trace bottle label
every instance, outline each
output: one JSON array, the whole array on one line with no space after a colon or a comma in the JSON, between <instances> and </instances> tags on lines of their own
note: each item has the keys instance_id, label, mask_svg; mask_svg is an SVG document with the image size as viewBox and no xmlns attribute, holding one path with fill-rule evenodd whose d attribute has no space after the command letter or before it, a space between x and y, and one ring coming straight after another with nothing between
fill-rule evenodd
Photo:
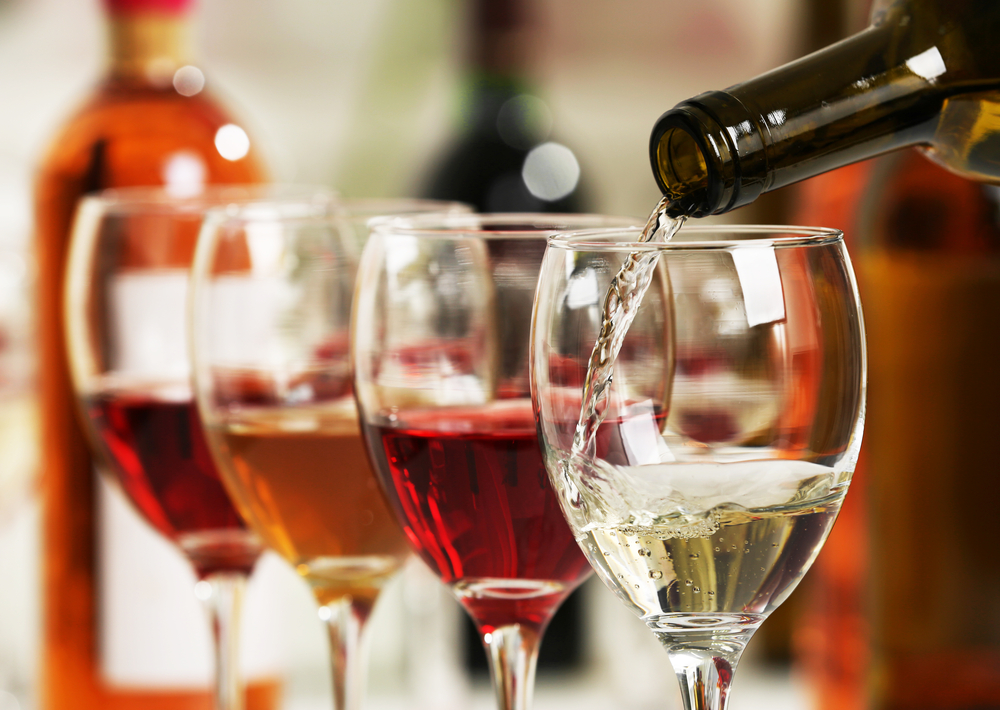
<instances>
[{"instance_id":1,"label":"bottle label","mask_svg":"<svg viewBox=\"0 0 1000 710\"><path fill-rule=\"evenodd\" d=\"M141 519L118 488L99 475L98 496L100 568L100 615L102 671L106 681L115 687L132 688L206 689L211 686L214 670L208 617L194 593L195 577L190 565L176 548ZM246 680L280 677L282 652L280 614L273 612L282 608L281 586L272 578L284 571L275 565L258 565L258 571L251 578L243 609L241 664Z\"/></svg>"}]
</instances>

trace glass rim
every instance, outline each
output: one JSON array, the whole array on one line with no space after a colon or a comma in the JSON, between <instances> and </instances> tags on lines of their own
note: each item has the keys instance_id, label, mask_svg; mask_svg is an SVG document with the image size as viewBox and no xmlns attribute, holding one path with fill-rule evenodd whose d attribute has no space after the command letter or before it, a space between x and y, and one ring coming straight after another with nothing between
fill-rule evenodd
<instances>
[{"instance_id":1,"label":"glass rim","mask_svg":"<svg viewBox=\"0 0 1000 710\"><path fill-rule=\"evenodd\" d=\"M266 205L288 201L313 205L336 205L341 201L336 190L318 185L274 183L246 184L206 184L195 193L172 190L165 186L144 186L112 188L84 196L80 204L95 205L105 214L126 214L140 212L152 214L201 213L253 204Z\"/></svg>"},{"instance_id":2,"label":"glass rim","mask_svg":"<svg viewBox=\"0 0 1000 710\"><path fill-rule=\"evenodd\" d=\"M640 225L642 221L634 217L615 216L592 213L456 213L387 216L373 219L369 222L372 233L386 236L394 234L419 237L444 238L459 235L483 238L510 238L520 236L539 238L561 233L584 231L620 230ZM491 225L512 227L508 229L489 229ZM533 228L532 224L540 225Z\"/></svg>"},{"instance_id":3,"label":"glass rim","mask_svg":"<svg viewBox=\"0 0 1000 710\"><path fill-rule=\"evenodd\" d=\"M410 214L443 213L469 214L474 211L472 205L460 201L416 198L406 197L395 198L389 197L339 197L338 204L348 218L355 219L367 219L402 216Z\"/></svg>"},{"instance_id":4,"label":"glass rim","mask_svg":"<svg viewBox=\"0 0 1000 710\"><path fill-rule=\"evenodd\" d=\"M677 251L721 251L742 248L765 248L825 245L843 241L843 231L834 228L792 225L683 225L677 235L692 235L696 238L665 242L643 242L636 240L644 228L638 227L592 229L561 232L548 237L548 246L571 251L622 252ZM698 239L697 235L731 235L738 238ZM621 240L602 240L599 238L617 236L635 237Z\"/></svg>"}]
</instances>

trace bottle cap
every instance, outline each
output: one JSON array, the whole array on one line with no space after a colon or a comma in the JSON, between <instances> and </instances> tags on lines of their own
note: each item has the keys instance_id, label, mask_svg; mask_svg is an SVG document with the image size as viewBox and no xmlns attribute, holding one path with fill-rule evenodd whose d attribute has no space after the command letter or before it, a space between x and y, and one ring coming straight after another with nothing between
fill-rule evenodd
<instances>
[{"instance_id":1,"label":"bottle cap","mask_svg":"<svg viewBox=\"0 0 1000 710\"><path fill-rule=\"evenodd\" d=\"M193 0L103 0L103 5L110 14L123 14L146 13L167 14L171 15L184 13L193 5Z\"/></svg>"}]
</instances>

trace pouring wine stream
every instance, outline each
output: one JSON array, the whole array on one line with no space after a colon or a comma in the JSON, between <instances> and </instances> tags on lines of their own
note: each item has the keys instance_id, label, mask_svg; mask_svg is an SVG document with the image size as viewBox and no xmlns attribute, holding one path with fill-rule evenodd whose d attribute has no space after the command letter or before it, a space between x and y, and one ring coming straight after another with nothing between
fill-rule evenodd
<instances>
[{"instance_id":1,"label":"pouring wine stream","mask_svg":"<svg viewBox=\"0 0 1000 710\"><path fill-rule=\"evenodd\" d=\"M630 253L609 286L602 308L602 325L588 364L579 418L574 435L571 459L593 456L596 434L603 420L607 408L599 406L607 397L613 378L614 363L644 295L650 284L659 256L659 250ZM684 224L685 217L670 217L667 212L670 200L665 195L653 210L639 238L639 242L668 242Z\"/></svg>"}]
</instances>

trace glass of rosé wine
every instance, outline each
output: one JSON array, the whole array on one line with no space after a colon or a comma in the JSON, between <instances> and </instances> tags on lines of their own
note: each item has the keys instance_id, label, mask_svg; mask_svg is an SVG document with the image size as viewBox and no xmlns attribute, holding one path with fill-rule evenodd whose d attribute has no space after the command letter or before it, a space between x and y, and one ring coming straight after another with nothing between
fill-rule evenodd
<instances>
[{"instance_id":1,"label":"glass of ros\u00e9 wine","mask_svg":"<svg viewBox=\"0 0 1000 710\"><path fill-rule=\"evenodd\" d=\"M587 215L509 214L399 217L375 221L359 267L352 332L355 388L362 428L375 470L412 548L458 599L477 626L488 656L500 710L526 710L530 706L537 651L546 626L563 601L591 572L562 515L545 473L529 396L528 351L531 309L546 236L560 230L633 224L635 220Z\"/></svg>"},{"instance_id":2,"label":"glass of ros\u00e9 wine","mask_svg":"<svg viewBox=\"0 0 1000 710\"><path fill-rule=\"evenodd\" d=\"M229 498L208 450L193 395L186 323L189 272L201 223L210 210L270 197L292 213L327 214L334 210L335 196L320 188L230 186L207 188L195 195L179 196L158 188L134 188L107 191L81 200L72 232L65 293L65 330L74 387L88 434L108 473L147 522L176 545L190 561L199 580L198 590L209 612L215 645L216 677L215 698L217 710L241 710L245 701L238 660L239 611L246 582L263 548L257 535L249 530Z\"/></svg>"},{"instance_id":3,"label":"glass of ros\u00e9 wine","mask_svg":"<svg viewBox=\"0 0 1000 710\"><path fill-rule=\"evenodd\" d=\"M362 632L382 589L409 557L409 548L370 467L358 423L349 358L349 329L358 251L372 202L354 200L339 204L337 215L291 215L264 202L212 216L203 227L193 268L192 329L197 398L210 449L239 511L268 547L287 560L309 584L329 633L334 703L337 710L356 710L362 705L365 661ZM458 203L379 200L379 211L468 210Z\"/></svg>"},{"instance_id":4,"label":"glass of ros\u00e9 wine","mask_svg":"<svg viewBox=\"0 0 1000 710\"><path fill-rule=\"evenodd\" d=\"M600 580L648 626L667 651L687 710L725 710L738 660L757 627L791 594L816 557L839 512L857 461L864 421L866 369L863 319L852 267L840 231L796 226L704 226L682 227L671 240L643 239L640 229L589 230L552 237L541 268L533 318L531 388L548 474L566 519Z\"/></svg>"}]
</instances>

